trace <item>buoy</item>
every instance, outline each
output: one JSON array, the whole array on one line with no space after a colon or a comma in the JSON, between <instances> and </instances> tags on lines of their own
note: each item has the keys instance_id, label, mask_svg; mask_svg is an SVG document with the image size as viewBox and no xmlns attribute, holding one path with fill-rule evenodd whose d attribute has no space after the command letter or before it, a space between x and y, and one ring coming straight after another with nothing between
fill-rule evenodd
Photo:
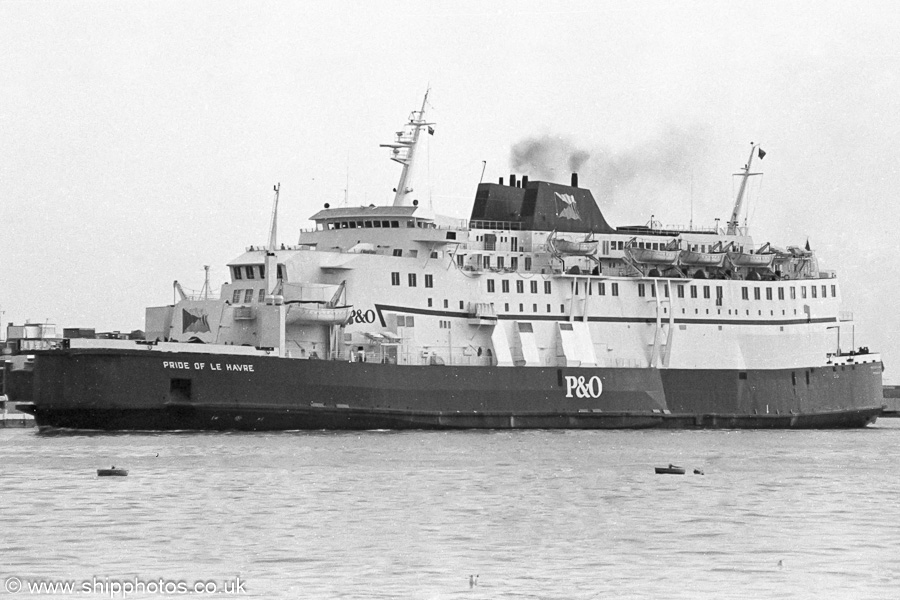
<instances>
[{"instance_id":1,"label":"buoy","mask_svg":"<svg viewBox=\"0 0 900 600\"><path fill-rule=\"evenodd\" d=\"M109 469L97 469L97 476L127 476L128 472L126 469L117 469L114 465Z\"/></svg>"},{"instance_id":2,"label":"buoy","mask_svg":"<svg viewBox=\"0 0 900 600\"><path fill-rule=\"evenodd\" d=\"M698 469L694 469L693 472L696 475L704 475L704 473L702 470Z\"/></svg>"}]
</instances>

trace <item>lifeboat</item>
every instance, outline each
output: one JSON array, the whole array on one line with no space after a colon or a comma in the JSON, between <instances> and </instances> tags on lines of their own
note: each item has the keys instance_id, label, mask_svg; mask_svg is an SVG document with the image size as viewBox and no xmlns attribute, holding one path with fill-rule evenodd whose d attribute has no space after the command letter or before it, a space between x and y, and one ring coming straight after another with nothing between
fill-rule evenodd
<instances>
[{"instance_id":1,"label":"lifeboat","mask_svg":"<svg viewBox=\"0 0 900 600\"><path fill-rule=\"evenodd\" d=\"M647 248L631 247L626 248L626 252L634 262L642 264L674 264L678 261L681 250L662 250Z\"/></svg>"},{"instance_id":2,"label":"lifeboat","mask_svg":"<svg viewBox=\"0 0 900 600\"><path fill-rule=\"evenodd\" d=\"M592 239L590 235L584 240L579 242L561 239L556 237L555 233L549 237L547 241L551 251L556 254L560 255L577 256L590 256L596 254L599 242Z\"/></svg>"},{"instance_id":3,"label":"lifeboat","mask_svg":"<svg viewBox=\"0 0 900 600\"><path fill-rule=\"evenodd\" d=\"M729 252L727 255L729 260L737 267L760 268L765 268L771 266L776 254L754 254L739 252Z\"/></svg>"},{"instance_id":4,"label":"lifeboat","mask_svg":"<svg viewBox=\"0 0 900 600\"><path fill-rule=\"evenodd\" d=\"M328 304L323 302L292 302L288 304L285 320L287 324L299 323L342 324L347 322L350 318L353 306L328 306Z\"/></svg>"},{"instance_id":5,"label":"lifeboat","mask_svg":"<svg viewBox=\"0 0 900 600\"><path fill-rule=\"evenodd\" d=\"M682 251L680 258L680 262L684 265L699 267L721 267L725 261L726 254L721 252L714 253L710 253L690 251Z\"/></svg>"}]
</instances>

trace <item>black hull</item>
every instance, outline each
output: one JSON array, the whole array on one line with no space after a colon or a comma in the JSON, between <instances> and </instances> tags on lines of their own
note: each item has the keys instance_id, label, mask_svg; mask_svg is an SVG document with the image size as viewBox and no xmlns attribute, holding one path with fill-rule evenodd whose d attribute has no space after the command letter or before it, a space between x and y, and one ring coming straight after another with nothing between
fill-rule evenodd
<instances>
[{"instance_id":1,"label":"black hull","mask_svg":"<svg viewBox=\"0 0 900 600\"><path fill-rule=\"evenodd\" d=\"M498 429L629 429L838 428L865 427L882 414L880 362L810 369L744 371L605 368L409 366L288 359L266 356L245 356L147 351L70 349L46 352L36 357L31 393L34 402L28 409L41 427L105 430L237 430Z\"/></svg>"}]
</instances>

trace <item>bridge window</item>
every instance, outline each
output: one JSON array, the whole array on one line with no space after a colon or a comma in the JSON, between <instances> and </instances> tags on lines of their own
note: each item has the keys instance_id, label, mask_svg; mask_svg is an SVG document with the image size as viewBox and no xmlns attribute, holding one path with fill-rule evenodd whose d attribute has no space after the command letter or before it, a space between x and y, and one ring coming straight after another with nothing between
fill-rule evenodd
<instances>
[{"instance_id":1,"label":"bridge window","mask_svg":"<svg viewBox=\"0 0 900 600\"><path fill-rule=\"evenodd\" d=\"M254 273L253 266L245 266L245 274L247 279L254 279Z\"/></svg>"},{"instance_id":2,"label":"bridge window","mask_svg":"<svg viewBox=\"0 0 900 600\"><path fill-rule=\"evenodd\" d=\"M243 290L237 289L233 291L232 304L236 304L240 303L241 295Z\"/></svg>"},{"instance_id":3,"label":"bridge window","mask_svg":"<svg viewBox=\"0 0 900 600\"><path fill-rule=\"evenodd\" d=\"M281 280L285 279L285 268L283 264L277 264L276 269L276 273L277 279Z\"/></svg>"},{"instance_id":4,"label":"bridge window","mask_svg":"<svg viewBox=\"0 0 900 600\"><path fill-rule=\"evenodd\" d=\"M391 221L390 224L391 228L399 228L399 221Z\"/></svg>"},{"instance_id":5,"label":"bridge window","mask_svg":"<svg viewBox=\"0 0 900 600\"><path fill-rule=\"evenodd\" d=\"M364 221L364 227L366 228L370 228L374 225L372 225L372 221Z\"/></svg>"},{"instance_id":6,"label":"bridge window","mask_svg":"<svg viewBox=\"0 0 900 600\"><path fill-rule=\"evenodd\" d=\"M402 249L393 249L393 251L392 253L394 257L402 257Z\"/></svg>"},{"instance_id":7,"label":"bridge window","mask_svg":"<svg viewBox=\"0 0 900 600\"><path fill-rule=\"evenodd\" d=\"M232 267L233 274L233 278L236 280L241 280L242 278L241 268L239 267Z\"/></svg>"},{"instance_id":8,"label":"bridge window","mask_svg":"<svg viewBox=\"0 0 900 600\"><path fill-rule=\"evenodd\" d=\"M245 293L244 299L244 303L251 303L253 299L253 291L252 289L248 289Z\"/></svg>"}]
</instances>

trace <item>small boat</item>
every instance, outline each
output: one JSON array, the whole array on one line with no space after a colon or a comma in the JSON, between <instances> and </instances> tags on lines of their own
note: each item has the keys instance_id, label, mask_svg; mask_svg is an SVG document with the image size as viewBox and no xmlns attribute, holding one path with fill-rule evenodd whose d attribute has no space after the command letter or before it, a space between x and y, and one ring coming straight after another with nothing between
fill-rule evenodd
<instances>
[{"instance_id":1,"label":"small boat","mask_svg":"<svg viewBox=\"0 0 900 600\"><path fill-rule=\"evenodd\" d=\"M682 251L680 258L680 262L684 265L695 266L720 267L724 262L726 254L720 252L716 253L712 253L689 251Z\"/></svg>"},{"instance_id":2,"label":"small boat","mask_svg":"<svg viewBox=\"0 0 900 600\"><path fill-rule=\"evenodd\" d=\"M117 467L113 466L108 469L98 469L96 474L100 477L109 476L127 476L129 472L125 469L115 468Z\"/></svg>"},{"instance_id":3,"label":"small boat","mask_svg":"<svg viewBox=\"0 0 900 600\"><path fill-rule=\"evenodd\" d=\"M733 253L729 251L728 256L729 260L737 267L741 267L760 268L769 267L775 258L776 254L754 254L738 252Z\"/></svg>"},{"instance_id":4,"label":"small boat","mask_svg":"<svg viewBox=\"0 0 900 600\"><path fill-rule=\"evenodd\" d=\"M307 303L289 303L286 318L286 323L318 323L338 325L344 324L348 322L353 310L353 306L329 306L325 303L315 302Z\"/></svg>"},{"instance_id":5,"label":"small boat","mask_svg":"<svg viewBox=\"0 0 900 600\"><path fill-rule=\"evenodd\" d=\"M656 474L672 474L685 475L685 468L669 464L668 467L656 467L655 470Z\"/></svg>"},{"instance_id":6,"label":"small boat","mask_svg":"<svg viewBox=\"0 0 900 600\"><path fill-rule=\"evenodd\" d=\"M596 254L599 242L592 239L590 233L584 240L579 242L562 239L556 237L554 232L548 239L548 244L552 252L559 255L578 256L590 256Z\"/></svg>"},{"instance_id":7,"label":"small boat","mask_svg":"<svg viewBox=\"0 0 900 600\"><path fill-rule=\"evenodd\" d=\"M680 250L660 250L648 248L630 247L625 250L634 262L644 264L675 264L677 261L681 252Z\"/></svg>"}]
</instances>

